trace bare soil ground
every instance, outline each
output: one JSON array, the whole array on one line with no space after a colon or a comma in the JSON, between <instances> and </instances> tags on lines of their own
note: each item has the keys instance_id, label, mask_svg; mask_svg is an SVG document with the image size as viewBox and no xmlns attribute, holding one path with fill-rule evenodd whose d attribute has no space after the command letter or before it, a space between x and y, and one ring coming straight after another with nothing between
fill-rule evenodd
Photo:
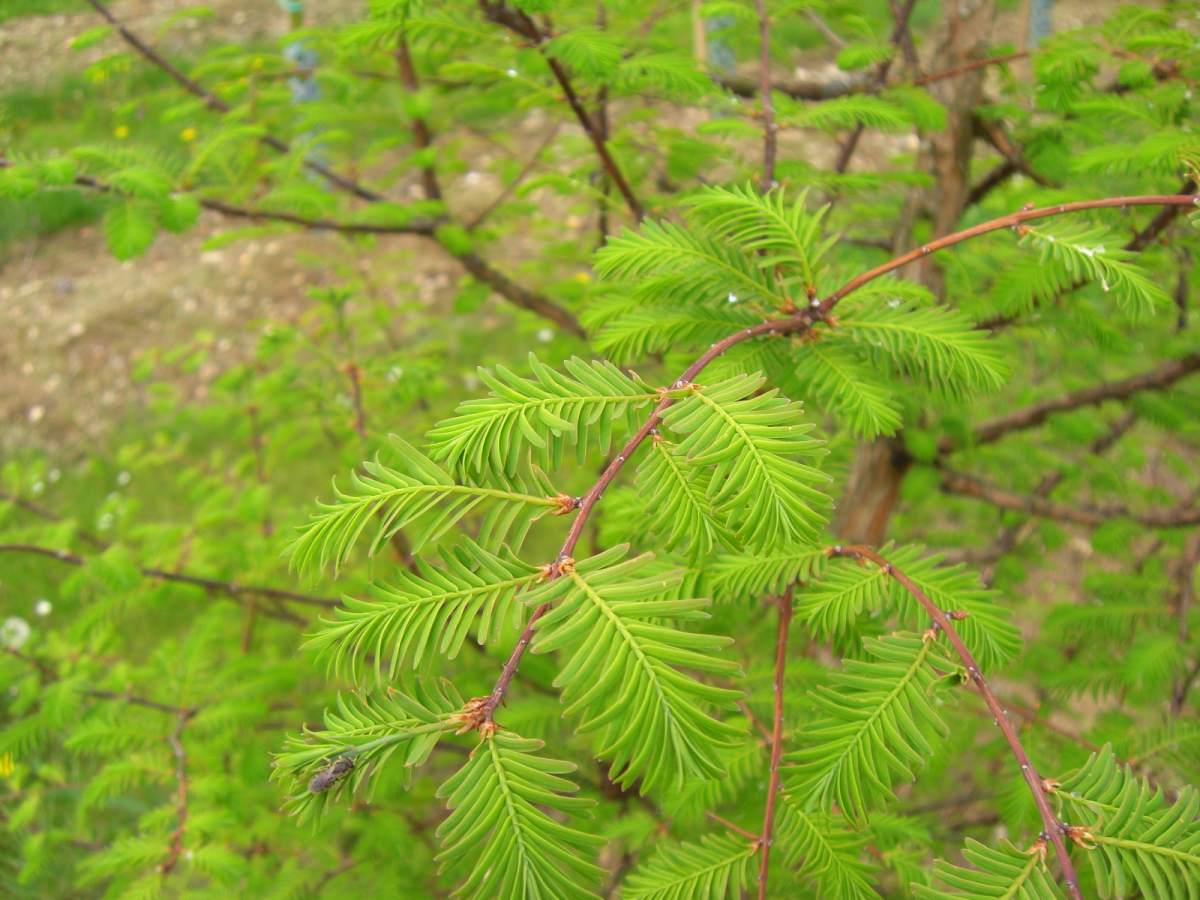
<instances>
[{"instance_id":1,"label":"bare soil ground","mask_svg":"<svg viewBox=\"0 0 1200 900\"><path fill-rule=\"evenodd\" d=\"M236 243L217 250L203 251L203 243L222 227L218 220L206 216L197 229L184 236L161 235L145 258L123 263L112 258L97 227L65 232L18 249L0 270L0 447L39 446L47 449L92 446L113 424L136 409L141 390L130 377L139 353L146 347L170 348L207 329L216 335L208 361L182 389L189 398L203 397L207 383L231 362L243 358L258 336L257 319L295 317L307 303L305 290L329 275L303 261L305 249L328 257L332 236L290 233ZM270 39L286 33L287 20L274 3L209 0L213 15L162 28L181 5L173 0L116 0L112 11L172 57L187 56L202 45L224 40ZM0 24L0 89L47 85L100 56L120 48L116 36L81 53L67 50L71 38L99 23L94 13L20 18ZM452 260L421 245L404 276L427 293L449 290L459 273ZM1073 27L1104 15L1112 3L1060 2L1054 7L1058 27ZM356 14L357 7L331 0L307 0L306 9L314 21L328 22ZM1002 15L997 35L1016 35L1020 17L1016 12ZM864 156L896 150L896 145L865 146ZM388 241L387 253L406 246L404 241ZM536 128L529 128L529 145L534 146ZM784 152L802 152L789 141Z\"/></svg>"}]
</instances>

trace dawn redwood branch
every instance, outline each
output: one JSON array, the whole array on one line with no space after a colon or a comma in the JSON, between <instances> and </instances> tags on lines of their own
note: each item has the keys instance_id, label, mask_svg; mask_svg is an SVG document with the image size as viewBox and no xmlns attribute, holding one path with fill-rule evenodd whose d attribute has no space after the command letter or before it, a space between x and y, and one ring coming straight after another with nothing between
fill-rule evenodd
<instances>
[{"instance_id":1,"label":"dawn redwood branch","mask_svg":"<svg viewBox=\"0 0 1200 900\"><path fill-rule=\"evenodd\" d=\"M1148 224L1124 245L1122 249L1139 253L1158 238L1175 220L1182 213L1183 205L1168 205L1158 212ZM1017 314L997 316L977 323L977 328L996 331L1016 323L1020 318ZM1196 183L1189 179L1180 188L1179 194L1183 196L1192 196L1195 201ZM1066 289L1060 297L1081 288L1086 282L1081 279Z\"/></svg>"},{"instance_id":2,"label":"dawn redwood branch","mask_svg":"<svg viewBox=\"0 0 1200 900\"><path fill-rule=\"evenodd\" d=\"M113 700L144 707L179 716L186 715L190 717L199 711L195 708L175 706L137 696L112 691L87 689L81 692L86 696L101 699Z\"/></svg>"},{"instance_id":3,"label":"dawn redwood branch","mask_svg":"<svg viewBox=\"0 0 1200 900\"><path fill-rule=\"evenodd\" d=\"M469 232L478 228L498 209L529 176L537 166L543 153L549 148L556 138L561 124L556 121L514 178L476 215L464 225Z\"/></svg>"},{"instance_id":4,"label":"dawn redwood branch","mask_svg":"<svg viewBox=\"0 0 1200 900\"><path fill-rule=\"evenodd\" d=\"M1015 226L1025 222L1043 219L1074 212L1096 209L1116 209L1140 206L1155 206L1172 207L1178 210L1195 205L1200 196L1187 193L1182 194L1122 196L1079 201L1025 210L996 218L934 240L911 250L857 276L839 288L822 303L826 311L848 294L868 283L917 259L985 234Z\"/></svg>"},{"instance_id":5,"label":"dawn redwood branch","mask_svg":"<svg viewBox=\"0 0 1200 900\"><path fill-rule=\"evenodd\" d=\"M866 126L860 121L840 149L834 169L838 174L846 172ZM907 30L909 22L916 0L906 0L897 15L890 42L894 50L899 47ZM878 91L886 84L894 56L894 52L879 64L872 85L872 92Z\"/></svg>"},{"instance_id":6,"label":"dawn redwood branch","mask_svg":"<svg viewBox=\"0 0 1200 900\"><path fill-rule=\"evenodd\" d=\"M1027 537L1034 523L1033 518L1022 523L1008 527L992 542L991 546L975 552L967 551L945 555L948 561L966 562L973 564L988 564L993 563ZM1128 411L1117 419L1109 430L1091 443L1086 450L1088 455L1099 455L1104 453L1118 442L1136 422L1137 416L1134 412ZM1048 498L1069 474L1069 469L1063 468L1048 474L1041 479L1034 491L1034 497ZM990 579L990 568L985 568L983 575L986 584Z\"/></svg>"},{"instance_id":7,"label":"dawn redwood branch","mask_svg":"<svg viewBox=\"0 0 1200 900\"><path fill-rule=\"evenodd\" d=\"M416 93L419 89L419 82L406 38L402 33L399 39L396 54L397 64L402 84L411 93ZM427 198L431 200L443 200L439 179L431 161L421 167L423 189ZM433 143L432 132L426 120L420 116L413 116L411 129L415 146L420 150L429 149Z\"/></svg>"},{"instance_id":8,"label":"dawn redwood branch","mask_svg":"<svg viewBox=\"0 0 1200 900\"><path fill-rule=\"evenodd\" d=\"M750 831L739 826L727 819L713 812L709 811L706 815L710 819L737 834L756 844L759 842L759 836Z\"/></svg>"},{"instance_id":9,"label":"dawn redwood branch","mask_svg":"<svg viewBox=\"0 0 1200 900\"><path fill-rule=\"evenodd\" d=\"M982 696L986 704L1019 766L1040 813L1045 828L1039 838L1052 844L1058 857L1067 894L1075 900L1082 900L1076 873L1063 837L1068 828L1057 816L1050 805L1045 785L1032 764L1009 718L985 679L975 658L955 629L950 616L928 597L908 576L871 548L859 545L843 546L830 547L829 556L871 562L896 581L922 606L937 628L943 632L966 669L968 676Z\"/></svg>"},{"instance_id":10,"label":"dawn redwood branch","mask_svg":"<svg viewBox=\"0 0 1200 900\"><path fill-rule=\"evenodd\" d=\"M570 312L541 295L519 286L476 253L455 256L473 276L490 286L512 303L549 319L576 336L586 337L584 329ZM161 68L186 90L203 100L210 108L222 113L230 113L230 106L179 70L131 31L98 0L86 1L121 34L122 38L151 63ZM391 227L344 225L338 227L320 220L304 221L302 217L246 210L212 201L200 201L209 208L247 218L276 219L310 227L324 227L352 233L411 233L430 238L442 246L433 224L419 224ZM383 195L367 188L352 178L337 173L315 160L304 158L303 165L346 192L369 202L381 202L387 200ZM291 147L287 142L266 134L259 141L282 154L290 153Z\"/></svg>"},{"instance_id":11,"label":"dawn redwood branch","mask_svg":"<svg viewBox=\"0 0 1200 900\"><path fill-rule=\"evenodd\" d=\"M229 104L186 75L133 32L103 4L97 0L87 0L90 6L118 32L125 42L152 64L159 68L190 93L204 101L209 108L221 113L231 112ZM316 160L304 158L303 165L340 188L353 194L361 199L373 202L383 200L384 196L367 188L352 178L336 172ZM258 139L264 144L283 154L291 152L290 144L271 135L264 135Z\"/></svg>"},{"instance_id":12,"label":"dawn redwood branch","mask_svg":"<svg viewBox=\"0 0 1200 900\"><path fill-rule=\"evenodd\" d=\"M757 337L807 333L815 323L825 321L840 301L855 290L915 259L982 235L1028 221L1089 209L1150 205L1192 205L1196 197L1181 195L1156 195L1107 198L1058 205L1010 214L943 237L899 256L851 279L823 300L814 299L809 306L785 318L764 321L736 332L713 344L672 383L671 390L686 387L714 360L738 344ZM663 412L676 401L666 392L646 420L605 468L599 479L579 501L576 516L555 560L549 567L549 578L560 577L580 538L592 509L627 461L660 422ZM482 729L495 729L494 713L502 701L533 636L538 620L549 611L551 604L547 603L535 608L503 667L492 691L473 708L472 724Z\"/></svg>"},{"instance_id":13,"label":"dawn redwood branch","mask_svg":"<svg viewBox=\"0 0 1200 900\"><path fill-rule=\"evenodd\" d=\"M176 827L171 835L167 858L161 865L160 870L164 877L172 872L176 866L181 855L188 816L188 788L187 753L182 741L183 732L194 713L191 709L179 713L175 727L167 737L175 762L176 796Z\"/></svg>"},{"instance_id":14,"label":"dawn redwood branch","mask_svg":"<svg viewBox=\"0 0 1200 900\"><path fill-rule=\"evenodd\" d=\"M944 70L917 78L910 83L915 86L926 86L933 83L963 75L980 69L1023 59L1030 55L1029 51L1018 51L977 60Z\"/></svg>"},{"instance_id":15,"label":"dawn redwood branch","mask_svg":"<svg viewBox=\"0 0 1200 900\"><path fill-rule=\"evenodd\" d=\"M944 492L974 498L1002 509L1012 510L1044 518L1091 527L1097 527L1112 519L1125 518L1151 528L1169 528L1188 527L1200 524L1200 507L1190 502L1168 509L1156 509L1136 511L1119 504L1100 506L1068 506L1034 495L1025 495L1012 492L974 477L942 466L941 471L941 487Z\"/></svg>"},{"instance_id":16,"label":"dawn redwood branch","mask_svg":"<svg viewBox=\"0 0 1200 900\"><path fill-rule=\"evenodd\" d=\"M1186 651L1190 636L1190 627L1189 620L1196 595L1195 584L1196 569L1200 562L1200 528L1189 535L1177 568L1178 589L1172 604L1177 623L1177 636L1181 649ZM1200 660L1194 669L1182 676L1173 684L1170 706L1171 714L1178 717L1183 711L1192 682L1200 668Z\"/></svg>"},{"instance_id":17,"label":"dawn redwood branch","mask_svg":"<svg viewBox=\"0 0 1200 900\"><path fill-rule=\"evenodd\" d=\"M1183 378L1200 370L1200 351L1169 362L1153 370L1113 382L1104 382L1020 409L975 426L970 445L977 446L992 443L1014 432L1036 427L1044 423L1051 415L1100 404L1110 400L1124 399L1141 392L1165 390ZM946 454L958 448L951 438L943 438L939 444L939 453Z\"/></svg>"},{"instance_id":18,"label":"dawn redwood branch","mask_svg":"<svg viewBox=\"0 0 1200 900\"><path fill-rule=\"evenodd\" d=\"M486 19L509 30L530 42L542 55L563 92L564 98L595 150L608 176L621 194L635 220L639 222L645 217L645 211L619 166L612 156L602 131L586 110L572 83L569 74L559 60L546 53L543 45L549 37L525 11L508 6L504 0L480 0L479 4Z\"/></svg>"},{"instance_id":19,"label":"dawn redwood branch","mask_svg":"<svg viewBox=\"0 0 1200 900\"><path fill-rule=\"evenodd\" d=\"M177 572L173 572L151 567L139 567L140 573L145 577L157 580L186 584L236 597L242 595L255 595L274 600L331 609L338 605L338 601L332 598L300 593L258 585L249 585ZM50 558L65 564L82 567L88 562L85 558L70 552L37 545L8 543L0 545L0 552L34 554Z\"/></svg>"},{"instance_id":20,"label":"dawn redwood branch","mask_svg":"<svg viewBox=\"0 0 1200 900\"><path fill-rule=\"evenodd\" d=\"M774 675L774 704L769 781L762 830L759 842L761 854L759 874L758 900L766 900L769 869L770 850L772 846L776 804L780 785L780 767L783 745L785 675L790 624L793 612L793 587L789 588L777 601L779 613Z\"/></svg>"},{"instance_id":21,"label":"dawn redwood branch","mask_svg":"<svg viewBox=\"0 0 1200 900\"><path fill-rule=\"evenodd\" d=\"M48 509L37 504L32 501L18 495L0 491L0 502L10 503L46 521L57 522L62 521L62 517ZM82 540L98 549L105 549L108 545L97 536L83 529L76 529L75 534ZM0 158L0 168L4 161Z\"/></svg>"},{"instance_id":22,"label":"dawn redwood branch","mask_svg":"<svg viewBox=\"0 0 1200 900\"><path fill-rule=\"evenodd\" d=\"M871 79L850 78L825 82L813 81L774 81L771 86L772 90L795 99L814 101L828 100L854 94L867 94L876 93L884 88L907 85L924 86L963 75L978 69L1009 62L1026 57L1028 52L998 55L905 81L896 81L876 86ZM730 74L716 79L718 84L737 96L748 99L756 96L762 89L752 78Z\"/></svg>"},{"instance_id":23,"label":"dawn redwood branch","mask_svg":"<svg viewBox=\"0 0 1200 900\"><path fill-rule=\"evenodd\" d=\"M775 175L775 165L777 150L778 127L775 120L774 108L771 93L770 56L770 21L766 8L765 0L755 0L755 6L759 27L759 63L761 111L763 130L763 165L761 188L764 193L776 186Z\"/></svg>"}]
</instances>

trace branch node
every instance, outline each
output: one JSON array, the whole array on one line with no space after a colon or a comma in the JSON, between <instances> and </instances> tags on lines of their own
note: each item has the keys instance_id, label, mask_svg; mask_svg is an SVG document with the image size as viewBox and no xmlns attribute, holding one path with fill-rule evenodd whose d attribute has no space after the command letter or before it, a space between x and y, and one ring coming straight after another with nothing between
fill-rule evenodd
<instances>
[{"instance_id":1,"label":"branch node","mask_svg":"<svg viewBox=\"0 0 1200 900\"><path fill-rule=\"evenodd\" d=\"M553 498L556 504L552 512L553 515L560 516L568 515L579 508L582 502L582 498L559 492Z\"/></svg>"},{"instance_id":2,"label":"branch node","mask_svg":"<svg viewBox=\"0 0 1200 900\"><path fill-rule=\"evenodd\" d=\"M1090 830L1084 826L1069 826L1066 831L1067 836L1078 845L1088 850L1095 849L1096 845L1094 836Z\"/></svg>"}]
</instances>

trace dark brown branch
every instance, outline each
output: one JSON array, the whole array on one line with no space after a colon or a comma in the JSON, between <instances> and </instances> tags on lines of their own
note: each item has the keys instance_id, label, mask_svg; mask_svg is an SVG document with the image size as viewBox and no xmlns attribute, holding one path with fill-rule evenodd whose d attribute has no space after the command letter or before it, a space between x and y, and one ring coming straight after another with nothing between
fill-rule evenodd
<instances>
[{"instance_id":1,"label":"dark brown branch","mask_svg":"<svg viewBox=\"0 0 1200 900\"><path fill-rule=\"evenodd\" d=\"M63 517L21 496L0 491L0 502L7 502L36 516L46 521L55 522L61 522ZM83 529L76 529L77 536L85 542L98 549L104 549L108 546L102 539ZM0 160L1 168L4 160Z\"/></svg>"},{"instance_id":2,"label":"dark brown branch","mask_svg":"<svg viewBox=\"0 0 1200 900\"><path fill-rule=\"evenodd\" d=\"M1165 390L1183 378L1200 370L1200 353L1193 353L1167 363L1153 370L1113 382L1104 382L1017 410L976 426L972 434L972 444L976 446L992 443L1012 433L1036 427L1044 423L1051 415L1100 404L1110 400L1122 400L1140 392ZM939 452L943 454L951 452L957 447L951 438L943 438L939 445Z\"/></svg>"},{"instance_id":3,"label":"dark brown branch","mask_svg":"<svg viewBox=\"0 0 1200 900\"><path fill-rule=\"evenodd\" d=\"M911 83L915 86L924 86L963 75L980 69L1023 59L1029 56L1029 51L1019 51L1014 53L1003 54L969 62L964 64L914 79Z\"/></svg>"},{"instance_id":4,"label":"dark brown branch","mask_svg":"<svg viewBox=\"0 0 1200 900\"><path fill-rule=\"evenodd\" d=\"M992 563L1015 548L1028 534L1035 520L1031 520L1008 527L993 541L992 545L979 551L947 554L947 561L967 562L974 564ZM1087 449L1088 455L1099 455L1104 453L1118 442L1136 422L1137 416L1132 412L1127 412L1114 422L1110 429L1090 444ZM1043 477L1034 491L1034 497L1047 499L1069 474L1069 469L1060 469ZM990 581L989 569L983 572L985 584Z\"/></svg>"},{"instance_id":5,"label":"dark brown branch","mask_svg":"<svg viewBox=\"0 0 1200 900\"><path fill-rule=\"evenodd\" d=\"M830 556L870 561L901 585L924 609L933 621L935 626L943 632L966 669L967 675L982 696L986 704L1019 766L1040 813L1044 827L1040 840L1051 842L1057 854L1067 892L1075 900L1082 900L1076 873L1064 840L1067 826L1058 819L1050 804L1044 784L1030 760L1009 718L985 679L974 656L958 634L949 616L935 603L909 578L886 559L870 548L863 546L835 546L828 551Z\"/></svg>"},{"instance_id":6,"label":"dark brown branch","mask_svg":"<svg viewBox=\"0 0 1200 900\"><path fill-rule=\"evenodd\" d=\"M860 122L851 133L841 148L833 170L839 173L846 172L865 128L864 124ZM893 50L899 47L907 31L909 19L915 5L915 0L905 0L904 5L900 8L890 40ZM872 91L878 91L885 85L893 62L894 52L879 64L872 85Z\"/></svg>"},{"instance_id":7,"label":"dark brown branch","mask_svg":"<svg viewBox=\"0 0 1200 900\"><path fill-rule=\"evenodd\" d=\"M756 337L807 333L815 322L826 321L841 299L866 284L920 257L982 235L1027 221L1089 209L1149 205L1192 205L1194 198L1189 195L1120 197L1077 202L1010 214L943 237L899 256L851 279L823 300L813 300L810 306L786 318L765 321L734 333L715 343L681 374L671 386L674 391L686 387L715 359L738 344ZM556 559L549 567L550 578L562 575L562 565L570 559L593 508L627 461L658 424L664 411L675 402L670 393L665 393L646 421L608 464L598 480L580 501L577 514ZM478 719L481 727L494 728L494 713L502 701L533 636L538 620L551 609L548 602L534 610L489 695L480 702Z\"/></svg>"},{"instance_id":8,"label":"dark brown branch","mask_svg":"<svg viewBox=\"0 0 1200 900\"><path fill-rule=\"evenodd\" d=\"M1028 53L1012 53L990 57L906 81L894 81L876 87L872 78L852 77L827 82L811 81L773 81L770 89L795 99L814 101L828 100L854 94L875 93L884 88L905 85L924 86L963 75L982 68L1009 62L1025 57ZM730 74L717 78L717 83L737 96L748 99L757 96L762 87L752 78ZM906 29L899 39L904 40Z\"/></svg>"},{"instance_id":9,"label":"dark brown branch","mask_svg":"<svg viewBox=\"0 0 1200 900\"><path fill-rule=\"evenodd\" d=\"M771 91L770 54L770 21L766 8L765 0L755 0L755 8L759 23L759 39L760 97L762 110L763 142L763 166L761 184L761 191L766 192L776 186L775 177L775 164L777 148L778 127L776 123Z\"/></svg>"},{"instance_id":10,"label":"dark brown branch","mask_svg":"<svg viewBox=\"0 0 1200 900\"><path fill-rule=\"evenodd\" d=\"M466 223L466 228L470 231L477 229L498 209L529 176L537 165L542 155L556 139L560 126L556 121L517 174L476 216Z\"/></svg>"},{"instance_id":11,"label":"dark brown branch","mask_svg":"<svg viewBox=\"0 0 1200 900\"><path fill-rule=\"evenodd\" d=\"M1017 494L972 476L942 467L941 487L944 492L978 499L999 508L1021 512L1031 515L1091 527L1097 527L1112 519L1125 518L1151 528L1166 528L1189 527L1200 523L1200 507L1191 502L1174 508L1136 511L1119 504L1100 506L1068 506L1034 495Z\"/></svg>"},{"instance_id":12,"label":"dark brown branch","mask_svg":"<svg viewBox=\"0 0 1200 900\"><path fill-rule=\"evenodd\" d=\"M1178 583L1178 589L1172 603L1172 610L1177 620L1177 637L1182 650L1187 651L1190 635L1190 625L1189 620L1195 599L1195 576L1196 568L1200 563L1200 529L1196 529L1188 538L1177 566L1176 576ZM1181 676L1173 685L1170 708L1172 716L1178 716L1183 712L1192 683L1200 669L1200 660L1195 668Z\"/></svg>"},{"instance_id":13,"label":"dark brown branch","mask_svg":"<svg viewBox=\"0 0 1200 900\"><path fill-rule=\"evenodd\" d=\"M192 716L199 710L195 708L175 706L133 695L104 690L87 689L81 692L86 696L100 699L113 700L156 710L178 716Z\"/></svg>"},{"instance_id":14,"label":"dark brown branch","mask_svg":"<svg viewBox=\"0 0 1200 900\"><path fill-rule=\"evenodd\" d=\"M231 106L185 74L129 29L98 0L86 0L100 16L116 29L126 43L153 65L159 68L187 91L202 100L210 109L223 114L231 111ZM362 199L373 202L383 200L383 196L367 188L352 178L339 174L317 161L307 158L303 162L304 166L342 189ZM270 135L265 135L259 139L264 144L281 153L289 154L292 148L288 143Z\"/></svg>"},{"instance_id":15,"label":"dark brown branch","mask_svg":"<svg viewBox=\"0 0 1200 900\"><path fill-rule=\"evenodd\" d=\"M517 285L473 251L456 257L479 280L487 284L515 305L550 319L574 335L584 337L585 331L572 314L541 295ZM98 0L87 0L121 35L124 40L150 62L161 68L178 83L217 112L226 113L230 111L229 105L188 77L126 27ZM353 179L336 173L317 161L305 158L304 165L344 191L370 202L385 201L384 196L365 187ZM332 223L255 210L248 210L216 201L200 201L209 208L231 215L255 219L274 219L310 227L334 227ZM431 238L444 247L436 232L435 224L423 223L388 227L346 224L332 229L352 233L410 233ZM270 135L265 135L260 142L281 153L289 153L292 149L288 143Z\"/></svg>"},{"instance_id":16,"label":"dark brown branch","mask_svg":"<svg viewBox=\"0 0 1200 900\"><path fill-rule=\"evenodd\" d=\"M140 567L140 571L144 577L159 580L190 585L233 596L254 595L274 600L331 609L339 604L334 598L311 595L258 585L249 585L177 572L173 572L151 567ZM0 545L0 553L8 552L41 555L69 565L84 566L86 559L72 552L35 545L9 543Z\"/></svg>"},{"instance_id":17,"label":"dark brown branch","mask_svg":"<svg viewBox=\"0 0 1200 900\"><path fill-rule=\"evenodd\" d=\"M770 850L772 846L776 804L780 785L780 764L782 756L783 740L785 677L790 623L793 611L793 589L789 588L777 601L779 610L774 677L774 706L769 781L762 830L759 841L761 854L759 876L758 900L766 900L769 869Z\"/></svg>"},{"instance_id":18,"label":"dark brown branch","mask_svg":"<svg viewBox=\"0 0 1200 900\"><path fill-rule=\"evenodd\" d=\"M593 146L608 176L621 194L634 218L640 222L645 216L644 208L636 196L622 171L611 154L606 139L583 105L564 66L555 58L545 52L544 43L550 36L541 29L531 17L522 10L509 7L504 1L480 0L480 7L488 20L509 30L530 42L542 54L561 89L568 105Z\"/></svg>"}]
</instances>

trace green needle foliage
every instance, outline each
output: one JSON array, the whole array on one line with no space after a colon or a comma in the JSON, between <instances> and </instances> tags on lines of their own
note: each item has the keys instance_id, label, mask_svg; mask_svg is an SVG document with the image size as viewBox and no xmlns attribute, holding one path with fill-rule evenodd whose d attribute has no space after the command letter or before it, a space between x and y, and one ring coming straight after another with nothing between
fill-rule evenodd
<instances>
[{"instance_id":1,"label":"green needle foliage","mask_svg":"<svg viewBox=\"0 0 1200 900\"><path fill-rule=\"evenodd\" d=\"M223 10L185 9L145 30L118 6L74 42L82 54L0 94L0 253L23 282L0 296L13 311L13 409L0 478L0 892L5 897L526 898L1200 898L1200 587L1196 188L1200 166L1193 88L1200 80L1198 21L1186 3L1101 10L1094 25L1046 35L1026 54L987 3L965 30L938 4L559 3L554 0L373 0L363 8L304 9L279 46L264 8L230 30ZM45 277L61 245L50 230L83 219L127 268ZM89 401L85 445L73 445L80 370L129 402L110 420ZM154 293L156 321L132 330L103 302L134 279ZM837 76L801 75L796 59L839 66ZM101 374L92 359L136 360L133 370ZM70 314L64 348L46 337ZM152 346L173 321L175 346ZM311 499L338 472L331 498Z\"/></svg>"},{"instance_id":2,"label":"green needle foliage","mask_svg":"<svg viewBox=\"0 0 1200 900\"><path fill-rule=\"evenodd\" d=\"M437 830L442 848L438 856L443 867L463 879L456 893L472 897L523 897L534 898L593 897L603 871L591 860L601 839L552 818L545 810L576 816L593 805L591 800L572 796L579 788L563 776L575 770L574 764L538 756L543 743L503 733L489 735L473 750L468 763L440 787L438 795L445 798L451 814Z\"/></svg>"}]
</instances>

